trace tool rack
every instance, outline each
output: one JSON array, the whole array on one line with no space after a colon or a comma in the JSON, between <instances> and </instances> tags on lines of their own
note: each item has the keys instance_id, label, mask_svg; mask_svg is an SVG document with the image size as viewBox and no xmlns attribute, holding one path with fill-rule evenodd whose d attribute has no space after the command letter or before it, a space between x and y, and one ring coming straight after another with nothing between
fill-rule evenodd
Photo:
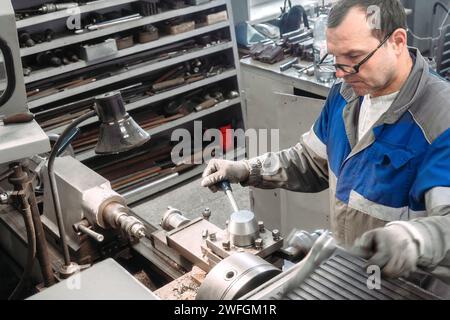
<instances>
[{"instance_id":1,"label":"tool rack","mask_svg":"<svg viewBox=\"0 0 450 320\"><path fill-rule=\"evenodd\" d=\"M182 51L177 54L161 59L151 59L116 72L107 77L74 86L69 86L63 90L40 97L28 96L28 105L39 121L39 115L48 113L81 100L92 98L99 94L114 90L121 90L151 76L195 59L215 57L221 55L227 57L229 69L193 82L186 83L148 96L126 104L126 110L132 113L162 105L199 89L217 86L224 86L240 94L232 98L222 100L212 107L180 117L147 130L154 142L160 139L170 139L171 132L178 128L186 128L192 132L194 121L202 120L204 128L218 128L224 125L223 120L233 124L233 129L244 128L245 111L240 88L239 69L239 60L234 32L233 17L229 0L213 0L199 5L185 5L179 8L166 10L125 23L116 24L106 28L81 33L69 32L65 26L66 22L73 14L74 10L62 10L51 13L36 15L16 21L18 32L25 30L30 33L49 28L55 29L56 36L49 42L37 43L33 46L21 48L20 52L23 62L41 52L82 44L116 35L121 32L132 31L147 25L157 25L180 17L193 16L195 20L202 15L226 10L228 19L213 23L196 25L195 29L175 34L166 34L160 32L159 39L145 43L136 43L132 46L118 51L115 55L91 61L81 60L57 67L45 67L33 71L24 77L27 90L39 84L46 84L83 71L88 69L91 74L106 63L118 61L154 50L207 35L214 35L218 32L227 35L228 39ZM142 186L135 192L128 192L126 196L131 204L201 173L205 164L194 167L190 170L172 178L168 176L156 184L152 182L146 186ZM130 9L137 0L96 0L78 6L75 12L83 17L94 12L102 13L113 10ZM95 154L92 148L75 153L75 157L88 165L93 161L101 161L102 157ZM10 0L15 9L22 9L28 6L37 6L50 2L47 0ZM67 127L67 123L44 130L49 134L59 134ZM88 126L95 126L98 122L98 118L92 118L81 124L81 130ZM246 151L235 149L237 155L242 157Z\"/></svg>"}]
</instances>

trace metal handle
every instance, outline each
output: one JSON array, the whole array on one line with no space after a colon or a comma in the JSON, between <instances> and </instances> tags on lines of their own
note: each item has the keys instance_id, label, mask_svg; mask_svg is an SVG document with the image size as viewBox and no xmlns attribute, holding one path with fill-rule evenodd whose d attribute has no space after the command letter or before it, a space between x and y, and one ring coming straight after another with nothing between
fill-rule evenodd
<instances>
[{"instance_id":1,"label":"metal handle","mask_svg":"<svg viewBox=\"0 0 450 320\"><path fill-rule=\"evenodd\" d=\"M232 207L235 213L239 211L239 209L233 195L231 186L229 181L228 180L224 180L218 183L218 184L220 187L226 194L227 195Z\"/></svg>"},{"instance_id":2,"label":"metal handle","mask_svg":"<svg viewBox=\"0 0 450 320\"><path fill-rule=\"evenodd\" d=\"M102 242L104 240L104 236L101 234L96 232L85 226L80 224L78 227L78 230L83 233L90 237L98 242Z\"/></svg>"}]
</instances>

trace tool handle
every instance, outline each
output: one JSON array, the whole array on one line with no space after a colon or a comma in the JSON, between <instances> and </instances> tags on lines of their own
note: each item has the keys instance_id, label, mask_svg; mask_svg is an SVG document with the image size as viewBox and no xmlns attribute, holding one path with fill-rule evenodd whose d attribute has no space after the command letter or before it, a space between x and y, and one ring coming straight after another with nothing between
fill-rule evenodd
<instances>
[{"instance_id":1,"label":"tool handle","mask_svg":"<svg viewBox=\"0 0 450 320\"><path fill-rule=\"evenodd\" d=\"M20 113L14 114L10 116L5 117L2 119L4 124L4 125L20 123L26 123L31 121L34 119L34 115L32 113L28 112L22 112L24 113Z\"/></svg>"},{"instance_id":2,"label":"tool handle","mask_svg":"<svg viewBox=\"0 0 450 320\"><path fill-rule=\"evenodd\" d=\"M219 181L219 185L221 189L225 192L229 190L229 191L233 191L232 190L229 180L224 180L220 182Z\"/></svg>"}]
</instances>

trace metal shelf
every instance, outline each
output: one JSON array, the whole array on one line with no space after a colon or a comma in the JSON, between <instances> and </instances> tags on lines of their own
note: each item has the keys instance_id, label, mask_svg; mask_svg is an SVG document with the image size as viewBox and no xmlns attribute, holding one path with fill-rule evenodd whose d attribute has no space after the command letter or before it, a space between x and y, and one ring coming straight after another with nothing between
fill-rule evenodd
<instances>
[{"instance_id":1,"label":"metal shelf","mask_svg":"<svg viewBox=\"0 0 450 320\"><path fill-rule=\"evenodd\" d=\"M121 194L126 200L129 205L150 196L155 194L163 190L171 187L195 176L201 174L206 167L206 164L202 164L182 174L178 175L168 176L164 177L159 180L152 182L147 185L142 186L127 192ZM245 156L245 148L239 148L227 153L224 158L228 159L232 157L230 156L236 154L236 159L243 159Z\"/></svg>"},{"instance_id":2,"label":"metal shelf","mask_svg":"<svg viewBox=\"0 0 450 320\"><path fill-rule=\"evenodd\" d=\"M55 94L44 97L34 100L28 102L28 105L31 110L36 107L43 105L79 94L101 87L147 73L173 65L186 61L232 48L232 41L192 52L156 63L142 64L142 66L137 65L132 67L129 71L122 72L113 76L71 89L62 91Z\"/></svg>"},{"instance_id":3,"label":"metal shelf","mask_svg":"<svg viewBox=\"0 0 450 320\"><path fill-rule=\"evenodd\" d=\"M216 76L208 78L198 81L192 83L172 90L161 93L151 97L136 101L127 105L127 110L133 110L146 105L161 101L179 94L193 90L210 84L216 82L232 77L237 75L237 72L234 68L233 70L229 70L222 73Z\"/></svg>"},{"instance_id":4,"label":"metal shelf","mask_svg":"<svg viewBox=\"0 0 450 320\"><path fill-rule=\"evenodd\" d=\"M165 36L158 39L158 40L143 44L136 44L132 47L118 51L116 55L93 61L91 62L81 61L58 67L50 67L32 73L24 78L26 84L65 73L70 72L106 61L111 60L130 55L147 50L148 50L163 46L180 41L188 39L192 37L224 28L229 26L229 22L228 21L222 22L183 33L171 36Z\"/></svg>"},{"instance_id":5,"label":"metal shelf","mask_svg":"<svg viewBox=\"0 0 450 320\"><path fill-rule=\"evenodd\" d=\"M155 95L151 97L140 100L130 104L125 105L127 111L131 111L140 107L161 101L180 94L186 92L223 80L237 75L236 70L232 70L226 71L224 73L208 78L171 90ZM61 134L68 125L63 125L63 126L48 130L45 132L50 133ZM97 117L92 117L83 122L80 127L99 121Z\"/></svg>"},{"instance_id":6,"label":"metal shelf","mask_svg":"<svg viewBox=\"0 0 450 320\"><path fill-rule=\"evenodd\" d=\"M34 16L26 19L20 20L16 22L17 29L19 29L43 23L48 22L67 17L69 17L74 14L69 10L62 10L56 12ZM121 5L139 1L137 0L100 0L92 2L77 7L80 14L87 13L93 11Z\"/></svg>"},{"instance_id":7,"label":"metal shelf","mask_svg":"<svg viewBox=\"0 0 450 320\"><path fill-rule=\"evenodd\" d=\"M191 6L181 9L173 10L150 16L126 23L116 25L100 30L92 31L80 34L75 34L75 33L59 38L54 39L50 42L40 44L27 48L22 48L20 51L22 57L65 46L86 41L97 38L117 33L126 30L169 19L194 13L226 4L226 0L214 0L205 4L196 6Z\"/></svg>"},{"instance_id":8,"label":"metal shelf","mask_svg":"<svg viewBox=\"0 0 450 320\"><path fill-rule=\"evenodd\" d=\"M171 129L175 128L179 126L201 118L213 113L226 109L237 104L241 103L241 98L239 97L237 98L223 101L212 107L208 109L197 112L194 112L186 116L170 122L161 125L157 127L146 130L151 136L158 134ZM95 156L94 148L78 154L77 153L76 158L80 161L84 161L91 158ZM97 117L93 117L92 119L97 120Z\"/></svg>"}]
</instances>

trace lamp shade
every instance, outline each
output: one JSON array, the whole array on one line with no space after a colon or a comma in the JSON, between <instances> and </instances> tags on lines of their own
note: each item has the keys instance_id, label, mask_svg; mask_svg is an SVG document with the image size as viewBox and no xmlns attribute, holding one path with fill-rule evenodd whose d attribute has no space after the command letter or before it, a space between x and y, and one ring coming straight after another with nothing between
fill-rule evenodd
<instances>
[{"instance_id":1,"label":"lamp shade","mask_svg":"<svg viewBox=\"0 0 450 320\"><path fill-rule=\"evenodd\" d=\"M140 127L130 116L125 109L122 97L119 91L116 91L100 95L95 98L95 110L101 122L99 137L95 150L96 154L115 154L129 150L139 146L147 142L150 138L149 134Z\"/></svg>"}]
</instances>

